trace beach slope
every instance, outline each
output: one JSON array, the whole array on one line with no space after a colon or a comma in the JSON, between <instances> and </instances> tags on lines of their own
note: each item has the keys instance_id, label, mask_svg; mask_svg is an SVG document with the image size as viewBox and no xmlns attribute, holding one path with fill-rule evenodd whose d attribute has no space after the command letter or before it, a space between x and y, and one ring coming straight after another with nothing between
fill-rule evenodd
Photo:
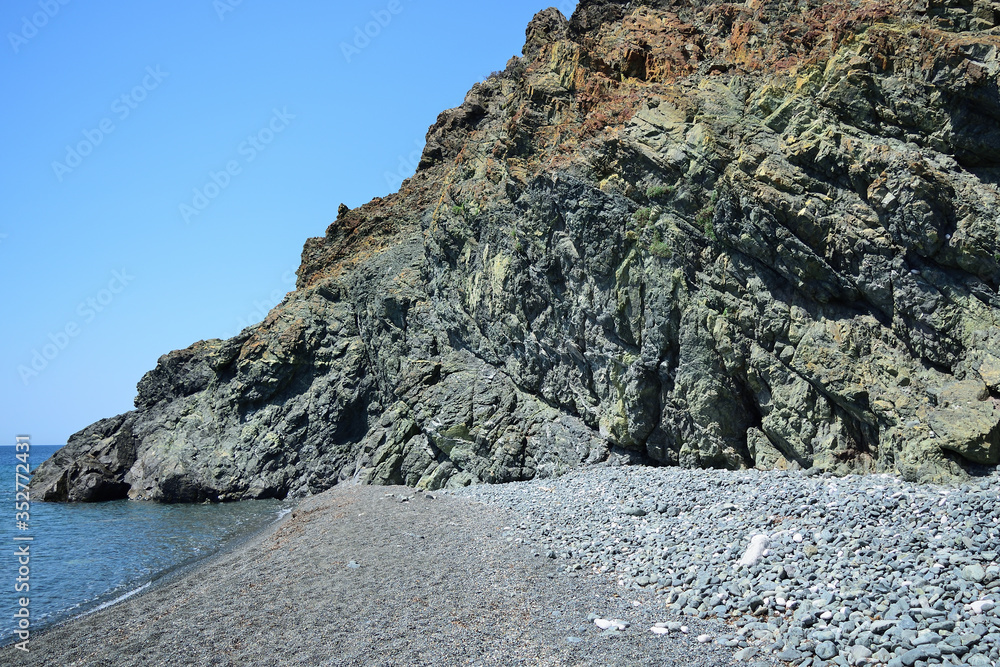
<instances>
[{"instance_id":1,"label":"beach slope","mask_svg":"<svg viewBox=\"0 0 1000 667\"><path fill-rule=\"evenodd\" d=\"M659 637L648 631L654 622L667 620L663 606L644 593L617 588L610 579L557 573L556 563L510 535L511 517L499 508L462 498L399 487L340 486L305 501L280 524L179 578L116 605L32 637L27 655L9 646L0 650L0 663L7 665L550 665L733 665L731 649L696 642L696 635L714 630L708 621L690 620L690 634ZM629 619L630 628L612 635L602 632L587 616Z\"/></svg>"}]
</instances>

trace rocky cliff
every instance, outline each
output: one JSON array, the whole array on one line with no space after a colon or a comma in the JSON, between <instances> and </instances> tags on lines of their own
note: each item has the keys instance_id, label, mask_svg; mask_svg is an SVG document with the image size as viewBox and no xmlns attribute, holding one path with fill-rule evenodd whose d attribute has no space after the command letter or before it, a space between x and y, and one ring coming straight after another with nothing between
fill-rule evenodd
<instances>
[{"instance_id":1,"label":"rocky cliff","mask_svg":"<svg viewBox=\"0 0 1000 667\"><path fill-rule=\"evenodd\" d=\"M211 340L166 355L139 383L135 410L84 429L34 476L34 492L46 500L96 500L125 497L169 501L227 500L309 494L348 478L431 488L555 475L571 467L603 461L736 468L814 467L839 473L889 471L920 481L949 481L1000 463L1000 7L1000 3L968 0L745 2L583 0L569 21L553 8L539 13L528 27L523 56L472 89L460 107L442 113L430 131L418 171L397 193L341 214L322 237L306 241L296 289L260 323L228 341Z\"/></svg>"}]
</instances>

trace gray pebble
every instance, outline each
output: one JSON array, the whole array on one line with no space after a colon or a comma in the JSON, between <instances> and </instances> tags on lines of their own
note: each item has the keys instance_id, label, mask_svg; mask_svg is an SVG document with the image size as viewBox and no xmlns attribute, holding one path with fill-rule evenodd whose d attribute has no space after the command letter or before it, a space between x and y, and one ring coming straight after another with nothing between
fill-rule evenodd
<instances>
[{"instance_id":1,"label":"gray pebble","mask_svg":"<svg viewBox=\"0 0 1000 667\"><path fill-rule=\"evenodd\" d=\"M731 647L742 663L768 653L797 665L850 667L870 663L904 665L903 656L915 663L942 660L974 665L1000 645L1000 624L994 604L1000 599L1000 565L994 545L1000 543L1000 476L995 472L974 485L948 488L914 485L886 475L839 478L795 472L695 470L632 467L575 470L557 479L461 489L453 493L500 505L517 516L523 527L516 533L573 575L611 577L627 596L631 590L660 597L666 614L725 620L735 636L718 638L714 643ZM758 559L742 568L735 567L754 535L768 535L769 543ZM608 516L608 507L621 507L617 516ZM642 521L629 521L622 513L643 517ZM641 507L654 507L657 512L647 515ZM660 499L669 488L669 501Z\"/></svg>"}]
</instances>

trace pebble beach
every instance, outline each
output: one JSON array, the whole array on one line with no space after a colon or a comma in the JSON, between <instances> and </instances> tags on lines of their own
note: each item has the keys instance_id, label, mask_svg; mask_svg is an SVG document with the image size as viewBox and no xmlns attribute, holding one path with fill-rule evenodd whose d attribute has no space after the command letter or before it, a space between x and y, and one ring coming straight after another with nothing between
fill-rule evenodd
<instances>
[{"instance_id":1,"label":"pebble beach","mask_svg":"<svg viewBox=\"0 0 1000 667\"><path fill-rule=\"evenodd\" d=\"M721 633L720 623L695 618L685 622L686 632L663 638L648 631L664 614L654 591L624 591L605 577L563 576L557 563L508 538L518 516L494 505L401 487L341 486L301 502L286 519L231 551L212 558L193 571L105 609L32 636L27 654L8 646L0 649L0 665L162 666L166 665L261 666L310 665L655 665L709 667L739 664L726 646L698 642L698 636ZM593 621L597 616L629 626L620 631L600 629Z\"/></svg>"},{"instance_id":2,"label":"pebble beach","mask_svg":"<svg viewBox=\"0 0 1000 667\"><path fill-rule=\"evenodd\" d=\"M15 665L672 665L715 666L996 665L1000 654L1000 598L998 476L987 476L957 487L918 486L887 476L837 478L800 472L710 471L636 467L594 467L553 479L430 493L402 487L341 486L301 502L283 521L187 574L116 605L34 636L29 653L0 648L0 663Z\"/></svg>"},{"instance_id":3,"label":"pebble beach","mask_svg":"<svg viewBox=\"0 0 1000 667\"><path fill-rule=\"evenodd\" d=\"M1000 480L995 473L960 486L913 485L887 475L835 477L798 472L712 471L659 468L584 469L558 479L513 485L473 487L460 493L519 514L516 538L559 566L561 574L610 576L623 591L654 590L666 612L687 619L716 619L726 622L726 631L699 639L731 648L739 661L749 663L764 656L804 667L871 665L905 666L944 665L996 666L1000 657L1000 505L997 501ZM678 620L645 630L675 632Z\"/></svg>"}]
</instances>

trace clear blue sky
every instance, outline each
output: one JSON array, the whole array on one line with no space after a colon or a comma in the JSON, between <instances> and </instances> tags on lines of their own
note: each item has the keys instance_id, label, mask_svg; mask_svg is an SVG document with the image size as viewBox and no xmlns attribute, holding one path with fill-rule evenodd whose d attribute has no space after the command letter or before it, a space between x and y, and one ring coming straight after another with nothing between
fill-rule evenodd
<instances>
[{"instance_id":1,"label":"clear blue sky","mask_svg":"<svg viewBox=\"0 0 1000 667\"><path fill-rule=\"evenodd\" d=\"M0 7L0 84L4 101L0 165L0 260L3 268L0 361L0 444L11 444L16 434L30 434L36 444L63 444L69 435L98 419L131 410L137 382L162 354L202 339L229 337L259 319L291 289L305 238L322 235L342 201L353 208L394 190L412 172L427 129L440 111L460 104L467 90L521 52L525 27L535 12L554 4L568 14L576 2L517 0L484 3L375 0L357 2L233 0L178 0L171 2L52 0L6 0ZM376 37L355 40L365 28Z\"/></svg>"}]
</instances>

